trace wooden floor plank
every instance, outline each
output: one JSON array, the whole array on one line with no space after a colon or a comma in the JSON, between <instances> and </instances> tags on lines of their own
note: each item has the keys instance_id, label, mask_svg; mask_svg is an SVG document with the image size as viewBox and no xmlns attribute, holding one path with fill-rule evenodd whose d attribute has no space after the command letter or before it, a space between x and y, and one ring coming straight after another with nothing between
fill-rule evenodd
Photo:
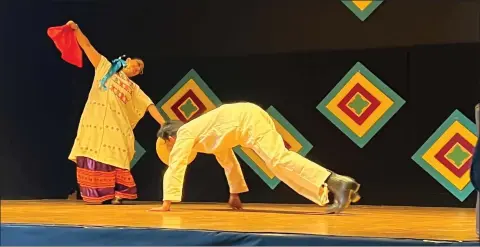
<instances>
[{"instance_id":1,"label":"wooden floor plank","mask_svg":"<svg viewBox=\"0 0 480 247\"><path fill-rule=\"evenodd\" d=\"M154 206L159 206L159 202L153 203L141 202L135 205L86 205L81 202L71 201L1 201L1 223L55 224L101 226L150 227L156 228L189 229L252 232L297 233L324 235L370 237L403 238L433 240L448 240L465 241L478 240L475 233L475 209L451 208L393 207L371 206L354 206L340 215L325 215L322 208L312 205L249 204L244 205L246 210L242 211L235 211L229 210L226 204L184 204L174 205L173 211L165 213L147 211Z\"/></svg>"}]
</instances>

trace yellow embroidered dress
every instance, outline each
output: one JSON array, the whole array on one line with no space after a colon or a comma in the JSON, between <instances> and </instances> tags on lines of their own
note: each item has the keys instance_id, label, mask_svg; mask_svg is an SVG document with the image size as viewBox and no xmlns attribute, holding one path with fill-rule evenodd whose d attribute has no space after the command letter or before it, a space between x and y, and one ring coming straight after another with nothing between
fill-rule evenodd
<instances>
[{"instance_id":1,"label":"yellow embroidered dress","mask_svg":"<svg viewBox=\"0 0 480 247\"><path fill-rule=\"evenodd\" d=\"M149 105L153 104L150 98L131 80L122 72L116 73L106 81L107 90L102 90L99 82L105 75L112 65L103 55L96 69L93 83L81 117L73 147L68 158L77 164L77 178L83 199L88 202L102 202L117 197L129 199L136 199L136 185L130 173L130 164L134 155L134 145L135 139L133 130L137 123L144 115Z\"/></svg>"}]
</instances>

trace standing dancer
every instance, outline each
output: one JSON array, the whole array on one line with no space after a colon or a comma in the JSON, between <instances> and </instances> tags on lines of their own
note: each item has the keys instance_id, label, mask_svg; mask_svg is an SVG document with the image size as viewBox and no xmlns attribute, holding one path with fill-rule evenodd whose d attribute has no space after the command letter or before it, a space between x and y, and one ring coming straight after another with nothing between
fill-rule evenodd
<instances>
[{"instance_id":1,"label":"standing dancer","mask_svg":"<svg viewBox=\"0 0 480 247\"><path fill-rule=\"evenodd\" d=\"M156 121L161 125L164 121L150 98L130 78L143 73L144 62L139 58L117 59L110 62L93 47L87 38L73 21L69 21L67 25L74 30L75 36L78 43L95 69L95 74L88 98L82 114L73 147L68 158L77 164L77 179L83 200L88 203L104 204L110 201L114 204L121 204L123 199L137 199L137 190L135 182L130 172L130 165L135 153L134 146L135 139L133 130L137 123L144 115L147 110Z\"/></svg>"},{"instance_id":2,"label":"standing dancer","mask_svg":"<svg viewBox=\"0 0 480 247\"><path fill-rule=\"evenodd\" d=\"M227 171L239 167L232 149L238 145L252 149L265 163L275 176L299 194L321 206L328 204L328 190L332 191L335 197L334 203L327 209L327 213L339 213L348 207L351 202L357 202L360 198L358 192L360 185L352 178L336 174L294 152L287 150L280 134L276 131L274 123L269 114L257 105L250 103L236 103L232 104L225 104L194 119L187 123L171 121L164 123L157 136L164 139L171 150L168 162L169 166L164 176L163 184L163 207L151 209L155 211L169 211L172 202L180 202L182 198L182 193L186 168L191 159L191 153L200 152L214 154ZM244 184L242 172L232 173L231 181L238 181L240 185Z\"/></svg>"}]
</instances>

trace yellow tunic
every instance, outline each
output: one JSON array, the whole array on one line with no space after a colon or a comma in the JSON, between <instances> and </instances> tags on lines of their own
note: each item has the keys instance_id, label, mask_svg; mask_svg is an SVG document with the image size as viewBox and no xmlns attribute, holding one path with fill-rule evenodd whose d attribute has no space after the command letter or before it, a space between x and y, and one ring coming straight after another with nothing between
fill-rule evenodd
<instances>
[{"instance_id":1,"label":"yellow tunic","mask_svg":"<svg viewBox=\"0 0 480 247\"><path fill-rule=\"evenodd\" d=\"M328 201L328 191L325 187L325 182L331 172L326 169L294 152L287 150L281 136L275 129L274 123L269 114L259 107L250 103L236 103L223 105L187 123L178 130L176 141L170 153L169 166L164 176L164 200L176 202L181 201L185 173L191 152L198 152L214 154L222 166L238 167L240 173L241 170L232 148L239 145L253 150L266 164L275 176L288 185L298 193L320 205L325 205ZM231 184L243 182L243 175L237 174L231 174Z\"/></svg>"},{"instance_id":2,"label":"yellow tunic","mask_svg":"<svg viewBox=\"0 0 480 247\"><path fill-rule=\"evenodd\" d=\"M90 158L100 162L124 169L130 169L130 164L135 152L134 147L134 143L135 139L133 130L137 123L144 115L149 105L153 104L150 98L131 80L122 72L115 74L107 80L106 85L108 89L104 92L100 87L100 81L111 67L111 63L103 55L95 71L94 79L86 105L82 114L73 147L68 158L76 163L76 156L82 156Z\"/></svg>"}]
</instances>

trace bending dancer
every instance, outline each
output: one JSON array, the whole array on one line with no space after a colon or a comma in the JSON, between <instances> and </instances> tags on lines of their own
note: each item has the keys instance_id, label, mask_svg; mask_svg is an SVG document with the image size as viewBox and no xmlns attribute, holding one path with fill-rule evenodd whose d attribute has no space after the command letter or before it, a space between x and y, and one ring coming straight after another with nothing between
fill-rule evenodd
<instances>
[{"instance_id":1,"label":"bending dancer","mask_svg":"<svg viewBox=\"0 0 480 247\"><path fill-rule=\"evenodd\" d=\"M130 78L143 73L144 63L141 59L136 58L123 60L118 59L111 63L94 48L87 38L73 21L69 21L67 25L74 30L76 39L95 69L95 74L88 98L82 114L73 147L68 158L77 164L77 180L83 200L88 203L100 204L109 202L120 205L123 199L137 199L137 190L135 182L130 172L130 164L135 153L134 146L135 139L133 130L137 123L144 115L147 110L156 121L161 125L164 121L150 98Z\"/></svg>"},{"instance_id":2,"label":"bending dancer","mask_svg":"<svg viewBox=\"0 0 480 247\"><path fill-rule=\"evenodd\" d=\"M352 178L336 174L294 152L287 150L281 136L276 130L273 121L267 112L255 104L249 103L236 103L223 105L185 124L175 121L166 122L159 131L158 136L164 139L171 149L169 160L169 166L164 176L163 185L163 207L151 209L161 211L169 211L172 202L180 202L182 198L182 191L186 169L190 156L192 152L199 152L215 154L219 160L223 160L222 165L227 164L238 164L234 154L232 148L239 145L253 150L265 163L275 176L301 195L321 206L328 204L328 190L332 191L335 197L334 203L327 208L327 213L338 213L347 208L351 202L357 202L360 198L358 192L360 185Z\"/></svg>"}]
</instances>

